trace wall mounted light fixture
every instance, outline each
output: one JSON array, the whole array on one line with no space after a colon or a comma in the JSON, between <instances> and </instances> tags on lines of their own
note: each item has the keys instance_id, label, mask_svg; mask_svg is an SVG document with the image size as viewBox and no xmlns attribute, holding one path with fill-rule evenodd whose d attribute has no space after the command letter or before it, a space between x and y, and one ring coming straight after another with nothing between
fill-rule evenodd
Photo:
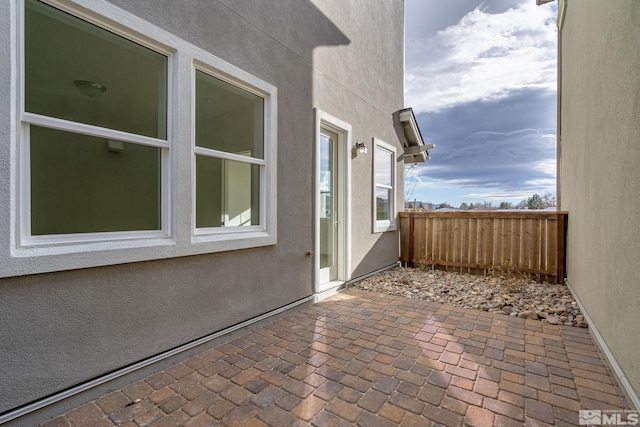
<instances>
[{"instance_id":1,"label":"wall mounted light fixture","mask_svg":"<svg viewBox=\"0 0 640 427\"><path fill-rule=\"evenodd\" d=\"M368 152L368 148L364 142L356 142L353 148L357 156L358 155L363 154L367 154Z\"/></svg>"},{"instance_id":2,"label":"wall mounted light fixture","mask_svg":"<svg viewBox=\"0 0 640 427\"><path fill-rule=\"evenodd\" d=\"M106 87L98 83L90 81L82 80L75 80L73 83L80 92L84 95L90 97L97 97L102 95L107 89Z\"/></svg>"}]
</instances>

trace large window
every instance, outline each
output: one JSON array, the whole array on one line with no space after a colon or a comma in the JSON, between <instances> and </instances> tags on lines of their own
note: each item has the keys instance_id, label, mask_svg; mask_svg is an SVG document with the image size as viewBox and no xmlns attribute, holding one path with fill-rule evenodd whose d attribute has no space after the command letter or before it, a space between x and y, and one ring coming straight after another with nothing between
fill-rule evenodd
<instances>
[{"instance_id":1,"label":"large window","mask_svg":"<svg viewBox=\"0 0 640 427\"><path fill-rule=\"evenodd\" d=\"M395 230L395 187L396 163L395 159L396 149L389 144L374 138L373 142L374 150L374 185L373 216L374 232L381 232Z\"/></svg>"},{"instance_id":2,"label":"large window","mask_svg":"<svg viewBox=\"0 0 640 427\"><path fill-rule=\"evenodd\" d=\"M196 70L195 146L196 144L195 221L198 232L214 232L218 227L260 226L261 183L265 164L264 155L264 99L259 95L240 88L202 71Z\"/></svg>"},{"instance_id":3,"label":"large window","mask_svg":"<svg viewBox=\"0 0 640 427\"><path fill-rule=\"evenodd\" d=\"M131 41L36 0L25 0L24 62L24 110L22 116L24 135L22 149L24 164L22 187L22 244L31 244L100 239L106 238L102 233L121 232L162 232L165 221L163 210L163 193L167 139L167 56Z\"/></svg>"},{"instance_id":4,"label":"large window","mask_svg":"<svg viewBox=\"0 0 640 427\"><path fill-rule=\"evenodd\" d=\"M11 143L0 147L9 167L0 169L0 178L10 183L11 192L0 192L0 218L0 236L8 236L0 247L0 277L73 269L233 250L276 244L277 238L276 220L277 88L205 50L103 0L80 2L61 0L11 0L15 14L11 37L15 75L6 103L12 107Z\"/></svg>"}]
</instances>

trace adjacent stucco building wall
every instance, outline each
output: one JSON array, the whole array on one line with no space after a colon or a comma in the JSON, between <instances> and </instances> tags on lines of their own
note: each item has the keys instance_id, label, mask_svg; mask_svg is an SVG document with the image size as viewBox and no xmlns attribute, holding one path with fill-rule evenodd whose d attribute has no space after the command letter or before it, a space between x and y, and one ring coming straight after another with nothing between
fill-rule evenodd
<instances>
[{"instance_id":1,"label":"adjacent stucco building wall","mask_svg":"<svg viewBox=\"0 0 640 427\"><path fill-rule=\"evenodd\" d=\"M637 220L640 204L640 2L633 0L608 1L581 0L567 1L563 26L561 30L561 108L562 186L561 209L569 212L567 247L567 278L591 320L592 331L611 352L623 375L637 396L640 391L640 341L637 334L640 329L640 282L639 278L640 254L640 227Z\"/></svg>"},{"instance_id":2,"label":"adjacent stucco building wall","mask_svg":"<svg viewBox=\"0 0 640 427\"><path fill-rule=\"evenodd\" d=\"M372 233L373 223L372 209L373 191L373 137L397 147L397 158L402 156L402 146L394 130L392 114L404 106L403 92L404 78L404 5L402 1L386 0L377 2L373 8L367 0L345 2L340 0L314 0L314 2L345 35L351 43L333 47L318 47L314 52L314 106L353 126L352 142L365 142L370 152L351 159L352 247L351 255L352 277L358 277L398 261L399 252L399 236L397 230L381 233ZM403 207L404 193L403 188L404 164L402 160L396 162L396 210Z\"/></svg>"},{"instance_id":3,"label":"adjacent stucco building wall","mask_svg":"<svg viewBox=\"0 0 640 427\"><path fill-rule=\"evenodd\" d=\"M386 0L372 8L370 2L283 0L259 8L251 1L108 0L115 5L207 51L275 86L278 91L278 199L277 244L259 248L0 279L0 413L4 412L275 309L313 295L313 260L305 255L314 246L313 107L318 107L353 125L354 139L366 141L370 148L372 136L400 147L392 122L392 113L403 106L403 1ZM373 271L398 260L398 232L375 234L371 233L372 155L353 159L353 211L365 213L355 218L352 230L353 276ZM2 144L10 144L10 122L11 58L10 21L13 16L9 2L0 2L0 133ZM402 206L401 166L398 170L397 206ZM9 186L2 184L0 203L8 203ZM0 167L7 176L9 158L3 156Z\"/></svg>"}]
</instances>

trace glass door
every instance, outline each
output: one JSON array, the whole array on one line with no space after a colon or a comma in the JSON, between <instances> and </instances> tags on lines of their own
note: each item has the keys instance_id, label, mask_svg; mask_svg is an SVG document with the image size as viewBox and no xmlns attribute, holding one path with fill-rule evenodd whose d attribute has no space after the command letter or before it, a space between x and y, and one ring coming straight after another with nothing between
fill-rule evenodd
<instances>
[{"instance_id":1,"label":"glass door","mask_svg":"<svg viewBox=\"0 0 640 427\"><path fill-rule=\"evenodd\" d=\"M338 207L337 180L337 135L322 128L320 139L320 203L319 207L320 227L320 283L326 283L337 279L338 273L337 264L339 211Z\"/></svg>"}]
</instances>

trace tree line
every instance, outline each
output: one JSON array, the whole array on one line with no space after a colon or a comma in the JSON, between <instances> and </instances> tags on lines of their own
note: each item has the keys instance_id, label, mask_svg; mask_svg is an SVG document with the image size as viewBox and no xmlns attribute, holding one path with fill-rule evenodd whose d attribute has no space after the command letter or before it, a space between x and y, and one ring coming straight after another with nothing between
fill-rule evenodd
<instances>
[{"instance_id":1,"label":"tree line","mask_svg":"<svg viewBox=\"0 0 640 427\"><path fill-rule=\"evenodd\" d=\"M530 197L523 200L516 204L509 202L502 202L497 205L486 201L474 203L469 203L465 202L461 203L458 209L463 210L502 210L525 209L538 210L556 206L556 195L552 191L541 195L536 193ZM408 204L407 208L430 211L431 210L448 208L451 209L457 209L446 202L436 205L430 203L414 202Z\"/></svg>"}]
</instances>

